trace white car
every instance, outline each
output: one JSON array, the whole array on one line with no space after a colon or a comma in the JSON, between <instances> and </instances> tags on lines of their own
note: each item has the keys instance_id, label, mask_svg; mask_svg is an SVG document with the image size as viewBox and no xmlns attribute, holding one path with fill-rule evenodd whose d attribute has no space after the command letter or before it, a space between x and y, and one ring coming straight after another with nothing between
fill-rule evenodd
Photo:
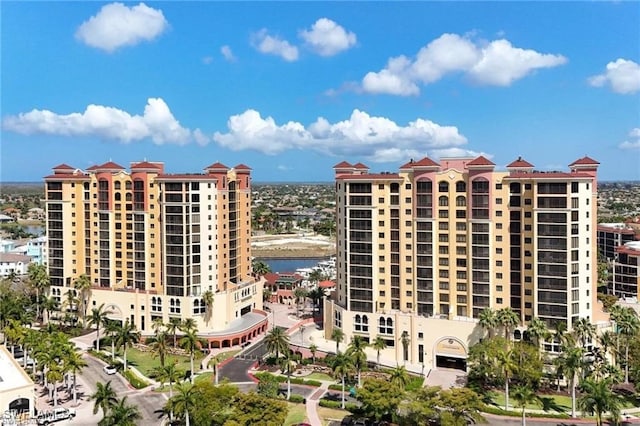
<instances>
[{"instance_id":1,"label":"white car","mask_svg":"<svg viewBox=\"0 0 640 426\"><path fill-rule=\"evenodd\" d=\"M103 367L103 371L108 375L112 375L117 373L117 369L115 366L111 365L107 365Z\"/></svg>"},{"instance_id":2,"label":"white car","mask_svg":"<svg viewBox=\"0 0 640 426\"><path fill-rule=\"evenodd\" d=\"M68 419L74 418L76 414L75 410L62 407L58 407L53 409L53 410L40 413L37 417L36 422L39 425L48 425L55 422Z\"/></svg>"}]
</instances>

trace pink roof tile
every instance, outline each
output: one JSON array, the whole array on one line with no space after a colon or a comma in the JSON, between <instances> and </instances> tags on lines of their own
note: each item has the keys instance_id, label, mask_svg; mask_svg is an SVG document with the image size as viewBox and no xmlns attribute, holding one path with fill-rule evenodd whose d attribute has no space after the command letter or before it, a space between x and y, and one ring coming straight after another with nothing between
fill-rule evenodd
<instances>
[{"instance_id":1,"label":"pink roof tile","mask_svg":"<svg viewBox=\"0 0 640 426\"><path fill-rule=\"evenodd\" d=\"M596 166L600 164L599 162L585 155L584 157L577 160L570 164L569 166L582 165L592 165Z\"/></svg>"},{"instance_id":2,"label":"pink roof tile","mask_svg":"<svg viewBox=\"0 0 640 426\"><path fill-rule=\"evenodd\" d=\"M413 161L413 160L401 166L401 170L402 169L417 167L441 167L438 163L427 157L425 157L418 161Z\"/></svg>"},{"instance_id":3,"label":"pink roof tile","mask_svg":"<svg viewBox=\"0 0 640 426\"><path fill-rule=\"evenodd\" d=\"M247 172L253 170L248 166L247 166L244 164L239 164L234 167L234 169L237 171L242 171Z\"/></svg>"},{"instance_id":4,"label":"pink roof tile","mask_svg":"<svg viewBox=\"0 0 640 426\"><path fill-rule=\"evenodd\" d=\"M133 170L134 169L160 169L163 167L159 164L157 164L146 161L145 161L137 163L133 163L130 168Z\"/></svg>"},{"instance_id":5,"label":"pink roof tile","mask_svg":"<svg viewBox=\"0 0 640 426\"><path fill-rule=\"evenodd\" d=\"M492 162L485 157L484 156L480 156L467 163L467 166L495 166L495 163Z\"/></svg>"},{"instance_id":6,"label":"pink roof tile","mask_svg":"<svg viewBox=\"0 0 640 426\"><path fill-rule=\"evenodd\" d=\"M100 168L100 166L96 165L94 165L89 167L85 170L89 171L92 171Z\"/></svg>"},{"instance_id":7,"label":"pink roof tile","mask_svg":"<svg viewBox=\"0 0 640 426\"><path fill-rule=\"evenodd\" d=\"M64 163L54 167L53 166L53 170L75 170L74 168Z\"/></svg>"},{"instance_id":8,"label":"pink roof tile","mask_svg":"<svg viewBox=\"0 0 640 426\"><path fill-rule=\"evenodd\" d=\"M339 168L349 168L353 167L351 164L345 161L343 161L333 166L334 169Z\"/></svg>"},{"instance_id":9,"label":"pink roof tile","mask_svg":"<svg viewBox=\"0 0 640 426\"><path fill-rule=\"evenodd\" d=\"M125 168L116 163L112 161L110 161L108 162L103 164L98 167L98 169L111 169L124 170Z\"/></svg>"},{"instance_id":10,"label":"pink roof tile","mask_svg":"<svg viewBox=\"0 0 640 426\"><path fill-rule=\"evenodd\" d=\"M216 162L206 167L205 170L229 170L229 167L219 162Z\"/></svg>"},{"instance_id":11,"label":"pink roof tile","mask_svg":"<svg viewBox=\"0 0 640 426\"><path fill-rule=\"evenodd\" d=\"M369 169L369 167L360 162L357 163L352 166L357 169Z\"/></svg>"},{"instance_id":12,"label":"pink roof tile","mask_svg":"<svg viewBox=\"0 0 640 426\"><path fill-rule=\"evenodd\" d=\"M534 166L530 163L520 157L518 157L518 159L507 165L507 168L533 168Z\"/></svg>"}]
</instances>

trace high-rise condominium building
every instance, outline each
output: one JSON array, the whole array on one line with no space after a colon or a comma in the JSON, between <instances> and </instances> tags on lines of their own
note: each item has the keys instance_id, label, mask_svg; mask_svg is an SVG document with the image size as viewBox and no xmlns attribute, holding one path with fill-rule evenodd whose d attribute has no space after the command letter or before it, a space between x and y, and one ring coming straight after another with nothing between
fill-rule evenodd
<instances>
[{"instance_id":1,"label":"high-rise condominium building","mask_svg":"<svg viewBox=\"0 0 640 426\"><path fill-rule=\"evenodd\" d=\"M591 318L596 299L597 273L596 224L597 162L587 157L574 161L567 172L536 172L533 165L520 158L508 165L505 171L496 171L494 163L481 156L476 158L444 158L438 163L428 158L406 163L396 172L370 173L366 165L343 162L334 166L337 195L337 288L335 301L326 307L326 337L330 338L333 328L342 328L347 340L357 335L371 342L378 336L386 340L388 358L422 365L463 367L468 348L484 334L477 324L479 313L486 308L498 309L509 307L518 314L522 326L515 331L514 338L521 338L528 322L536 316L551 326L562 322L570 329L579 318ZM559 350L550 341L546 350Z\"/></svg>"},{"instance_id":2,"label":"high-rise condominium building","mask_svg":"<svg viewBox=\"0 0 640 426\"><path fill-rule=\"evenodd\" d=\"M245 342L266 328L266 317L262 309L262 285L251 276L250 240L251 236L251 175L248 166L240 165L230 169L219 162L206 167L204 173L166 174L162 163L144 161L131 164L129 171L114 162L90 167L85 171L62 164L53 169L53 174L45 177L49 258L48 263L52 294L62 302L81 274L87 276L92 284L87 311L104 303L113 318L129 321L145 334L151 334L153 320L160 319L165 323L172 318L195 318L200 335L208 338L212 347L232 345ZM213 305L207 310L206 295L209 290L213 296Z\"/></svg>"}]
</instances>

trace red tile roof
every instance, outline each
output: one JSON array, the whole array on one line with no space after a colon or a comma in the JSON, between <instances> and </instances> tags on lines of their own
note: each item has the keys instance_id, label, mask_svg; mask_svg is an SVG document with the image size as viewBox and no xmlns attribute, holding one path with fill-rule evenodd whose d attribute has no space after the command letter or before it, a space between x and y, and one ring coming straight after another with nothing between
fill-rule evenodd
<instances>
[{"instance_id":1,"label":"red tile roof","mask_svg":"<svg viewBox=\"0 0 640 426\"><path fill-rule=\"evenodd\" d=\"M131 164L131 169L160 169L163 167L159 164L157 164L146 161L142 161L144 162L135 163Z\"/></svg>"},{"instance_id":2,"label":"red tile roof","mask_svg":"<svg viewBox=\"0 0 640 426\"><path fill-rule=\"evenodd\" d=\"M369 169L369 167L360 162L359 162L357 163L356 164L352 166L357 169Z\"/></svg>"},{"instance_id":3,"label":"red tile roof","mask_svg":"<svg viewBox=\"0 0 640 426\"><path fill-rule=\"evenodd\" d=\"M96 165L94 165L89 167L85 170L89 171L92 171L100 168L100 166Z\"/></svg>"},{"instance_id":4,"label":"red tile roof","mask_svg":"<svg viewBox=\"0 0 640 426\"><path fill-rule=\"evenodd\" d=\"M125 168L112 161L110 161L108 162L103 164L99 166L98 165L98 169L111 169L124 170Z\"/></svg>"},{"instance_id":5,"label":"red tile roof","mask_svg":"<svg viewBox=\"0 0 640 426\"><path fill-rule=\"evenodd\" d=\"M518 173L512 173L504 178L505 179L521 178L526 179L556 179L561 178L566 179L585 178L594 179L590 174L577 172L520 172Z\"/></svg>"},{"instance_id":6,"label":"red tile roof","mask_svg":"<svg viewBox=\"0 0 640 426\"><path fill-rule=\"evenodd\" d=\"M321 288L330 288L335 287L335 283L333 281L329 280L327 280L319 282L318 286Z\"/></svg>"},{"instance_id":7,"label":"red tile roof","mask_svg":"<svg viewBox=\"0 0 640 426\"><path fill-rule=\"evenodd\" d=\"M413 160L401 166L401 169L411 168L418 167L441 167L438 163L427 157L425 157L418 161L413 161Z\"/></svg>"},{"instance_id":8,"label":"red tile roof","mask_svg":"<svg viewBox=\"0 0 640 426\"><path fill-rule=\"evenodd\" d=\"M229 167L219 162L217 162L215 163L210 165L205 168L205 170L225 170L223 171L229 170Z\"/></svg>"},{"instance_id":9,"label":"red tile roof","mask_svg":"<svg viewBox=\"0 0 640 426\"><path fill-rule=\"evenodd\" d=\"M234 169L237 171L250 171L253 170L249 167L243 164L239 164L234 167Z\"/></svg>"},{"instance_id":10,"label":"red tile roof","mask_svg":"<svg viewBox=\"0 0 640 426\"><path fill-rule=\"evenodd\" d=\"M66 174L60 173L59 174L55 174L46 176L44 177L45 181L46 179L55 181L58 180L80 180L89 179L89 176L86 174L76 174L70 173Z\"/></svg>"},{"instance_id":11,"label":"red tile roof","mask_svg":"<svg viewBox=\"0 0 640 426\"><path fill-rule=\"evenodd\" d=\"M75 170L74 168L64 163L54 167L53 166L53 170Z\"/></svg>"},{"instance_id":12,"label":"red tile roof","mask_svg":"<svg viewBox=\"0 0 640 426\"><path fill-rule=\"evenodd\" d=\"M485 157L484 156L480 156L467 163L467 166L495 166L495 163L492 162Z\"/></svg>"},{"instance_id":13,"label":"red tile roof","mask_svg":"<svg viewBox=\"0 0 640 426\"><path fill-rule=\"evenodd\" d=\"M596 166L600 164L599 162L587 156L584 156L584 157L577 160L570 164L569 166L582 165L594 165Z\"/></svg>"},{"instance_id":14,"label":"red tile roof","mask_svg":"<svg viewBox=\"0 0 640 426\"><path fill-rule=\"evenodd\" d=\"M333 166L334 170L336 168L349 168L353 167L351 164L345 161L343 161Z\"/></svg>"},{"instance_id":15,"label":"red tile roof","mask_svg":"<svg viewBox=\"0 0 640 426\"><path fill-rule=\"evenodd\" d=\"M185 174L159 174L156 179L161 180L171 180L192 181L196 180L211 181L217 181L217 177L206 174L193 173L191 174L187 173Z\"/></svg>"},{"instance_id":16,"label":"red tile roof","mask_svg":"<svg viewBox=\"0 0 640 426\"><path fill-rule=\"evenodd\" d=\"M403 179L396 173L380 173L376 174L347 174L339 175L335 178L345 180L390 180Z\"/></svg>"},{"instance_id":17,"label":"red tile roof","mask_svg":"<svg viewBox=\"0 0 640 426\"><path fill-rule=\"evenodd\" d=\"M518 159L507 165L507 168L533 168L534 166L530 163L520 157L518 157Z\"/></svg>"}]
</instances>

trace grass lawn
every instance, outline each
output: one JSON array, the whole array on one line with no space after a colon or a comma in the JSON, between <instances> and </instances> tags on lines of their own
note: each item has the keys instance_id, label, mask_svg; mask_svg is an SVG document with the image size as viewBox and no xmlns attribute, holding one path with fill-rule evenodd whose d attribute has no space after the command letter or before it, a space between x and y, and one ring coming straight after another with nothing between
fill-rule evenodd
<instances>
[{"instance_id":1,"label":"grass lawn","mask_svg":"<svg viewBox=\"0 0 640 426\"><path fill-rule=\"evenodd\" d=\"M242 350L232 350L226 352L220 353L215 356L215 358L217 358L219 362L222 362L230 358L231 358L240 352Z\"/></svg>"},{"instance_id":2,"label":"grass lawn","mask_svg":"<svg viewBox=\"0 0 640 426\"><path fill-rule=\"evenodd\" d=\"M203 382L204 381L208 381L212 382L213 380L213 372L211 371L207 371L196 376L194 382L195 383Z\"/></svg>"},{"instance_id":3,"label":"grass lawn","mask_svg":"<svg viewBox=\"0 0 640 426\"><path fill-rule=\"evenodd\" d=\"M309 375L301 377L309 380L313 380L328 381L334 382L337 380L336 379L325 373L314 372Z\"/></svg>"},{"instance_id":4,"label":"grass lawn","mask_svg":"<svg viewBox=\"0 0 640 426\"><path fill-rule=\"evenodd\" d=\"M285 420L284 426L289 426L297 424L305 421L306 417L306 405L302 404L287 403L289 411L287 416Z\"/></svg>"},{"instance_id":5,"label":"grass lawn","mask_svg":"<svg viewBox=\"0 0 640 426\"><path fill-rule=\"evenodd\" d=\"M561 413L569 413L571 410L571 397L566 395L557 395L554 394L550 395L539 395L541 401L533 404L527 404L526 408L530 409L543 410L551 412L553 411ZM504 392L496 391L495 390L490 393L492 402L501 408L504 408L505 401ZM515 399L510 396L509 403L510 407L515 407Z\"/></svg>"},{"instance_id":6,"label":"grass lawn","mask_svg":"<svg viewBox=\"0 0 640 426\"><path fill-rule=\"evenodd\" d=\"M127 348L127 363L134 366L143 374L148 377L151 373L152 370L160 366L160 361L159 357L154 357L151 352L143 352L134 348ZM172 363L174 360L178 362L177 366L186 372L190 370L190 360L188 356L167 355L165 361L166 364ZM204 356L201 352L197 352L194 361L194 368L199 371L200 362ZM122 356L122 351L117 355Z\"/></svg>"},{"instance_id":7,"label":"grass lawn","mask_svg":"<svg viewBox=\"0 0 640 426\"><path fill-rule=\"evenodd\" d=\"M324 426L325 425L329 425L330 421L335 420L341 421L345 417L350 415L350 412L345 410L322 407L319 406L317 409L318 414Z\"/></svg>"}]
</instances>

